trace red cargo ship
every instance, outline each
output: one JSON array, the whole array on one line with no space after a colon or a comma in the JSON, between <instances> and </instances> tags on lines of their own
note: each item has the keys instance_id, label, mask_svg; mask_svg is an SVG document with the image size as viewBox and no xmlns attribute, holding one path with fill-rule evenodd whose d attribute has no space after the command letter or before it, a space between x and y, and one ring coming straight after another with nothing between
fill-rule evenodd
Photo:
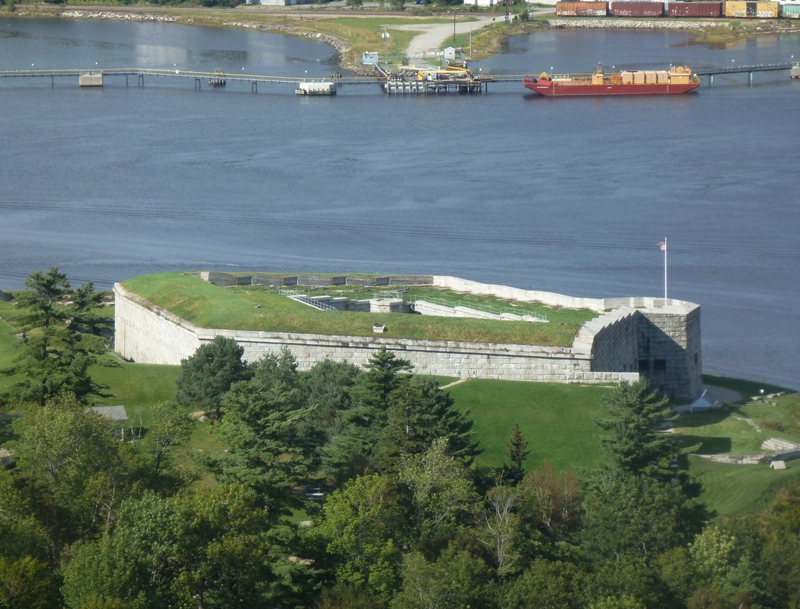
<instances>
[{"instance_id":1,"label":"red cargo ship","mask_svg":"<svg viewBox=\"0 0 800 609\"><path fill-rule=\"evenodd\" d=\"M557 97L564 96L647 95L667 95L682 94L697 88L700 84L699 76L693 75L688 67L672 66L668 70L656 71L625 71L606 75L599 65L595 74L569 75L550 75L544 72L538 77L526 76L523 81L525 87L541 95Z\"/></svg>"}]
</instances>

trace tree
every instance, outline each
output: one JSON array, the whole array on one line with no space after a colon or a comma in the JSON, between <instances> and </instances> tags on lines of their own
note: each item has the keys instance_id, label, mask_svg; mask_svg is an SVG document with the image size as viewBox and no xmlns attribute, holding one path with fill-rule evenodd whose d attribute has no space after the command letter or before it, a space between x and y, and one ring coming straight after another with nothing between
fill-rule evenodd
<instances>
[{"instance_id":1,"label":"tree","mask_svg":"<svg viewBox=\"0 0 800 609\"><path fill-rule=\"evenodd\" d=\"M148 493L138 500L126 502L121 509L117 526L97 541L84 544L77 548L64 570L63 596L67 606L76 609L102 601L131 609L165 609L175 607L213 607L224 608L280 606L284 600L272 596L270 585L275 579L263 512L257 507L257 494L241 486L220 485L214 488L198 489L195 493L164 498Z\"/></svg>"},{"instance_id":2,"label":"tree","mask_svg":"<svg viewBox=\"0 0 800 609\"><path fill-rule=\"evenodd\" d=\"M516 510L520 497L520 493L514 486L497 486L489 491L486 496L486 504L483 511L483 522L477 531L477 537L480 542L485 545L498 581L514 573L520 557L519 550L516 543L516 538L519 532L519 517Z\"/></svg>"},{"instance_id":3,"label":"tree","mask_svg":"<svg viewBox=\"0 0 800 609\"><path fill-rule=\"evenodd\" d=\"M528 449L528 444L519 427L518 423L515 423L508 442L506 456L509 462L503 469L503 478L512 484L517 484L522 480L525 474L524 467L524 462L526 458L530 453Z\"/></svg>"},{"instance_id":4,"label":"tree","mask_svg":"<svg viewBox=\"0 0 800 609\"><path fill-rule=\"evenodd\" d=\"M155 404L151 410L152 420L147 430L144 441L145 445L153 460L153 468L156 475L160 472L171 447L188 439L193 431L193 422L185 413L181 411L176 403L168 401Z\"/></svg>"},{"instance_id":5,"label":"tree","mask_svg":"<svg viewBox=\"0 0 800 609\"><path fill-rule=\"evenodd\" d=\"M347 482L343 489L335 491L329 495L323 507L322 517L313 532L326 543L327 553L333 557L336 563L336 575L339 582L363 587L371 594L386 601L390 598L395 588L401 555L396 537L404 530L402 512L388 478L375 474L355 478Z\"/></svg>"},{"instance_id":6,"label":"tree","mask_svg":"<svg viewBox=\"0 0 800 609\"><path fill-rule=\"evenodd\" d=\"M220 336L216 336L211 342L200 346L192 356L181 361L181 373L177 381L177 391L176 398L180 406L214 410L215 422L220 418L222 399L234 383L249 378L250 373L246 364L243 360L244 349L238 345L234 339Z\"/></svg>"},{"instance_id":7,"label":"tree","mask_svg":"<svg viewBox=\"0 0 800 609\"><path fill-rule=\"evenodd\" d=\"M62 396L30 410L13 424L19 439L15 447L17 458L15 474L30 496L36 498L31 505L48 531L53 543L53 555L61 550L63 544L71 542L109 522L116 507L132 490L136 464L130 452L129 446L114 439L108 421L94 412L87 412L74 396Z\"/></svg>"},{"instance_id":8,"label":"tree","mask_svg":"<svg viewBox=\"0 0 800 609\"><path fill-rule=\"evenodd\" d=\"M71 393L84 402L88 395L100 393L103 388L92 381L88 369L105 347L104 342L98 335L108 328L93 311L103 297L95 293L91 283L73 291L66 276L53 266L47 273L35 272L24 282L28 289L19 294L18 304L23 313L21 317L21 337L18 343L20 351L15 364L4 372L8 374L22 374L25 378L13 386L2 398L42 405L48 400L62 393Z\"/></svg>"},{"instance_id":9,"label":"tree","mask_svg":"<svg viewBox=\"0 0 800 609\"><path fill-rule=\"evenodd\" d=\"M435 562L429 562L421 552L412 552L405 557L403 568L403 585L391 604L391 609L463 609L468 607L478 609L492 607L492 579L491 570L479 559L462 550L450 547Z\"/></svg>"},{"instance_id":10,"label":"tree","mask_svg":"<svg viewBox=\"0 0 800 609\"><path fill-rule=\"evenodd\" d=\"M676 417L671 413L668 398L651 389L646 378L642 377L632 383L623 380L605 399L602 414L594 420L599 428L607 433L600 439L609 459L611 468L629 474L658 476L661 480L674 478L674 473L669 469L680 452L671 437L658 431L667 423Z\"/></svg>"},{"instance_id":11,"label":"tree","mask_svg":"<svg viewBox=\"0 0 800 609\"><path fill-rule=\"evenodd\" d=\"M383 472L395 472L403 457L422 453L428 450L434 440L441 438L447 439L449 455L462 460L468 466L480 451L473 439L472 420L468 418L470 411L460 412L454 408L454 400L439 388L435 380L430 378L421 379L413 376L402 377L396 389L389 396L389 407L386 425L382 431L376 446L376 466Z\"/></svg>"},{"instance_id":12,"label":"tree","mask_svg":"<svg viewBox=\"0 0 800 609\"><path fill-rule=\"evenodd\" d=\"M652 566L659 555L674 547L688 544L701 530L708 518L708 513L704 505L686 495L680 484L671 482L665 483L649 477L617 477L605 479L598 487L589 491L584 502L584 520L583 537L586 550L599 561L611 560L618 561L623 555L632 555L648 566Z\"/></svg>"},{"instance_id":13,"label":"tree","mask_svg":"<svg viewBox=\"0 0 800 609\"><path fill-rule=\"evenodd\" d=\"M458 527L472 524L478 508L478 496L471 479L463 462L449 455L447 438L439 438L434 440L430 449L424 453L407 458L400 468L398 479L408 490L413 511L413 523L419 546L423 548L434 545L449 535Z\"/></svg>"},{"instance_id":14,"label":"tree","mask_svg":"<svg viewBox=\"0 0 800 609\"><path fill-rule=\"evenodd\" d=\"M526 538L525 544L528 556L543 555L554 558L567 550L581 524L580 515L583 497L579 490L579 481L572 472L557 473L549 461L543 467L528 473L516 487L520 494L518 511L520 515L522 533Z\"/></svg>"},{"instance_id":15,"label":"tree","mask_svg":"<svg viewBox=\"0 0 800 609\"><path fill-rule=\"evenodd\" d=\"M318 468L322 462L324 448L336 431L342 413L350 409L353 401L351 396L355 383L361 372L357 366L346 362L335 362L329 359L325 359L300 376L301 392L307 405L313 407L313 414L306 422L307 434L313 446L310 452L314 468Z\"/></svg>"},{"instance_id":16,"label":"tree","mask_svg":"<svg viewBox=\"0 0 800 609\"><path fill-rule=\"evenodd\" d=\"M796 484L782 489L768 511L762 534L764 539L763 560L765 566L768 589L775 598L778 606L795 608L800 607L800 485Z\"/></svg>"},{"instance_id":17,"label":"tree","mask_svg":"<svg viewBox=\"0 0 800 609\"><path fill-rule=\"evenodd\" d=\"M257 374L250 380L236 383L223 398L227 413L219 431L230 447L230 452L219 458L208 458L208 463L224 480L241 483L257 491L272 518L276 519L289 513L290 508L300 506L302 498L292 493L292 488L303 482L308 474L309 458L303 426L314 409L302 405L297 389L287 389L285 383L266 381Z\"/></svg>"},{"instance_id":18,"label":"tree","mask_svg":"<svg viewBox=\"0 0 800 609\"><path fill-rule=\"evenodd\" d=\"M552 562L539 558L518 578L504 586L501 597L501 609L582 609L584 605L581 587L583 574L574 564L557 561Z\"/></svg>"},{"instance_id":19,"label":"tree","mask_svg":"<svg viewBox=\"0 0 800 609\"><path fill-rule=\"evenodd\" d=\"M411 362L397 357L382 346L365 367L367 371L360 375L351 393L352 403L350 408L341 412L330 442L322 449L322 463L327 475L339 483L355 476L371 473L377 469L374 460L375 450L379 439L387 423L392 394L408 378L403 374L412 371Z\"/></svg>"},{"instance_id":20,"label":"tree","mask_svg":"<svg viewBox=\"0 0 800 609\"><path fill-rule=\"evenodd\" d=\"M57 596L54 592L53 577L47 566L36 559L28 556L15 560L10 560L0 555L0 609L45 609L58 606Z\"/></svg>"}]
</instances>

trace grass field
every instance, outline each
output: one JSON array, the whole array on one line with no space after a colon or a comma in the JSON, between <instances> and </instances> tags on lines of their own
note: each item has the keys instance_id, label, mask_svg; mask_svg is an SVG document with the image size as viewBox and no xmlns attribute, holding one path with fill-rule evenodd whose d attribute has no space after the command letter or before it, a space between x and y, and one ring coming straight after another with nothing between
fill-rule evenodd
<instances>
[{"instance_id":1,"label":"grass field","mask_svg":"<svg viewBox=\"0 0 800 609\"><path fill-rule=\"evenodd\" d=\"M766 465L734 465L714 463L698 457L691 456L689 469L704 484L703 498L707 505L721 516L742 513L752 513L763 509L769 505L783 486L800 483L800 461L787 462L787 470L779 471L772 470Z\"/></svg>"},{"instance_id":2,"label":"grass field","mask_svg":"<svg viewBox=\"0 0 800 609\"><path fill-rule=\"evenodd\" d=\"M596 315L589 312L565 312L561 310L552 310L564 320L547 323L535 323L456 318L449 318L391 313L325 312L303 305L272 291L257 288L232 290L210 284L194 276L178 273L163 273L137 277L123 283L124 287L163 308L201 327L267 331L279 331L330 335L373 336L373 324L382 323L388 328L384 336L417 339L486 343L514 344L569 347L581 322Z\"/></svg>"},{"instance_id":3,"label":"grass field","mask_svg":"<svg viewBox=\"0 0 800 609\"><path fill-rule=\"evenodd\" d=\"M513 426L516 422L527 441L530 452L525 464L528 469L538 468L549 460L558 471L597 467L601 458L600 446L592 416L599 412L603 395L609 391L608 387L484 380L475 379L447 388L460 410L469 409L475 424L476 435L484 452L477 461L482 465L497 467L502 465Z\"/></svg>"}]
</instances>

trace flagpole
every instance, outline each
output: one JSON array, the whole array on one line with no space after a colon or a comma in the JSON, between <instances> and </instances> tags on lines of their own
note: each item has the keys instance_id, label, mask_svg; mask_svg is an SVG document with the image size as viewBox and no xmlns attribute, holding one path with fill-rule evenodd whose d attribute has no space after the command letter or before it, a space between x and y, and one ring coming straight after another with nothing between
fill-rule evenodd
<instances>
[{"instance_id":1,"label":"flagpole","mask_svg":"<svg viewBox=\"0 0 800 609\"><path fill-rule=\"evenodd\" d=\"M668 255L667 240L666 236L663 242L664 246L663 248L664 254L664 301L665 299L664 305L667 306L668 292L668 288L667 290L668 282L668 272L667 257Z\"/></svg>"},{"instance_id":2,"label":"flagpole","mask_svg":"<svg viewBox=\"0 0 800 609\"><path fill-rule=\"evenodd\" d=\"M663 241L659 242L658 245L660 249L664 254L664 306L668 305L667 304L668 294L668 285L667 248L667 238L665 237Z\"/></svg>"}]
</instances>

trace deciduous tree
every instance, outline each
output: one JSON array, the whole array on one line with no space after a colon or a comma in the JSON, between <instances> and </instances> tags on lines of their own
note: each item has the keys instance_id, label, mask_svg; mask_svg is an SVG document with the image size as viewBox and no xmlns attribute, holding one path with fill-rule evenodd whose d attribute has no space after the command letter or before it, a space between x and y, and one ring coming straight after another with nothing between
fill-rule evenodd
<instances>
[{"instance_id":1,"label":"deciduous tree","mask_svg":"<svg viewBox=\"0 0 800 609\"><path fill-rule=\"evenodd\" d=\"M151 409L151 421L147 429L144 441L146 447L153 460L153 468L157 476L161 470L169 453L171 447L188 439L193 431L193 422L180 408L175 402L166 401L155 404Z\"/></svg>"},{"instance_id":2,"label":"deciduous tree","mask_svg":"<svg viewBox=\"0 0 800 609\"><path fill-rule=\"evenodd\" d=\"M420 549L437 543L443 538L449 536L457 527L473 525L479 506L479 499L473 483L462 461L451 456L448 451L448 442L446 438L440 438L433 441L431 448L424 453L407 458L400 468L398 478L408 490L413 511L413 523Z\"/></svg>"},{"instance_id":3,"label":"deciduous tree","mask_svg":"<svg viewBox=\"0 0 800 609\"><path fill-rule=\"evenodd\" d=\"M395 589L401 557L400 548L403 542L402 537L404 517L388 478L375 474L353 478L343 488L330 494L323 507L322 517L313 533L326 542L327 551L336 561L336 573L339 582L365 587L369 592L384 601L388 601Z\"/></svg>"}]
</instances>

